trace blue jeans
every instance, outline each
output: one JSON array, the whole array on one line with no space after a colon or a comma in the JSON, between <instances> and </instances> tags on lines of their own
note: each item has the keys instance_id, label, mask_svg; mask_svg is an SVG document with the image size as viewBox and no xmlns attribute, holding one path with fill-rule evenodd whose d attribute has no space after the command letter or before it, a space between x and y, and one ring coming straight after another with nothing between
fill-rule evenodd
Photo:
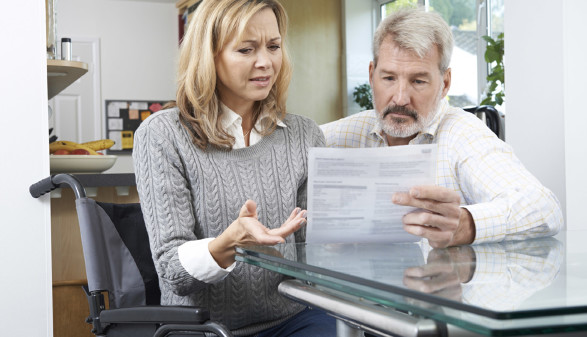
<instances>
[{"instance_id":1,"label":"blue jeans","mask_svg":"<svg viewBox=\"0 0 587 337\"><path fill-rule=\"evenodd\" d=\"M256 337L336 337L336 320L334 317L327 315L323 310L305 308L303 311L282 323L272 328L263 331L253 336Z\"/></svg>"}]
</instances>

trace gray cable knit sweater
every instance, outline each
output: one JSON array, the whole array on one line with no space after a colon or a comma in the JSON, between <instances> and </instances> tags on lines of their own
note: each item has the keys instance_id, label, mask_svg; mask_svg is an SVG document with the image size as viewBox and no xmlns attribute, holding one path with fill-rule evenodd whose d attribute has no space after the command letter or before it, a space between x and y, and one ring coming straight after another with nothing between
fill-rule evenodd
<instances>
[{"instance_id":1,"label":"gray cable knit sweater","mask_svg":"<svg viewBox=\"0 0 587 337\"><path fill-rule=\"evenodd\" d=\"M287 115L284 121L286 128L279 127L270 135L263 137L260 142L248 148L227 151L210 147L204 152L193 144L188 133L180 123L178 109L161 111L144 121L135 134L133 157L138 190L162 293L161 302L165 305L202 305L210 309L212 319L222 322L239 335L251 334L277 324L301 311L303 307L279 295L276 288L284 277L279 274L239 262L226 278L216 284L208 284L194 278L182 267L177 254L178 247L187 241L218 236L237 218L241 207L248 198L257 202L259 221L269 228L279 227L296 206L306 207L307 154L309 147L324 147L324 137L318 126L310 119L294 115ZM305 241L305 227L285 240L301 242ZM284 253L295 257L295 250Z\"/></svg>"}]
</instances>

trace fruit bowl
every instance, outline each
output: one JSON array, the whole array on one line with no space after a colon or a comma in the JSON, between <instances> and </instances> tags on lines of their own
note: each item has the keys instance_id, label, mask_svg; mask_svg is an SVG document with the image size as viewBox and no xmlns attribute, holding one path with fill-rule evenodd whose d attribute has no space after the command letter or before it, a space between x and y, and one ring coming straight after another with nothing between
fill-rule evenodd
<instances>
[{"instance_id":1,"label":"fruit bowl","mask_svg":"<svg viewBox=\"0 0 587 337\"><path fill-rule=\"evenodd\" d=\"M63 173L100 173L111 168L116 161L117 157L116 155L50 155L50 174Z\"/></svg>"}]
</instances>

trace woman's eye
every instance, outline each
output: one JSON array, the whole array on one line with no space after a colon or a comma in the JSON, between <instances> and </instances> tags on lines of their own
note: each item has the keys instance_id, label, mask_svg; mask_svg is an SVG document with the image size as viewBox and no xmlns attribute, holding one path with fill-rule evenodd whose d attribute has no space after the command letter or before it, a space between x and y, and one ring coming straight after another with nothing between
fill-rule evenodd
<instances>
[{"instance_id":1,"label":"woman's eye","mask_svg":"<svg viewBox=\"0 0 587 337\"><path fill-rule=\"evenodd\" d=\"M252 50L252 48L241 48L243 49L239 49L238 52L244 54L249 54Z\"/></svg>"},{"instance_id":2,"label":"woman's eye","mask_svg":"<svg viewBox=\"0 0 587 337\"><path fill-rule=\"evenodd\" d=\"M269 48L271 51L275 51L279 49L280 49L280 45L270 45Z\"/></svg>"}]
</instances>

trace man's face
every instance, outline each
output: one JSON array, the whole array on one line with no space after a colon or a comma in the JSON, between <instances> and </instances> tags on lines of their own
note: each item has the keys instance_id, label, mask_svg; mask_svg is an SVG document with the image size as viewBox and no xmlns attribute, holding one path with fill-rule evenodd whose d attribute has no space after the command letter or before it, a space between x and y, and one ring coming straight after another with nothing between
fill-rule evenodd
<instances>
[{"instance_id":1,"label":"man's face","mask_svg":"<svg viewBox=\"0 0 587 337\"><path fill-rule=\"evenodd\" d=\"M441 99L445 96L450 87L451 73L449 68L443 75L439 70L440 57L437 48L433 48L422 58L412 52L399 48L389 35L384 40L380 47L377 67L371 62L369 69L370 81L373 93L373 103L383 130L389 137L405 138L414 136L425 128L433 118Z\"/></svg>"}]
</instances>

